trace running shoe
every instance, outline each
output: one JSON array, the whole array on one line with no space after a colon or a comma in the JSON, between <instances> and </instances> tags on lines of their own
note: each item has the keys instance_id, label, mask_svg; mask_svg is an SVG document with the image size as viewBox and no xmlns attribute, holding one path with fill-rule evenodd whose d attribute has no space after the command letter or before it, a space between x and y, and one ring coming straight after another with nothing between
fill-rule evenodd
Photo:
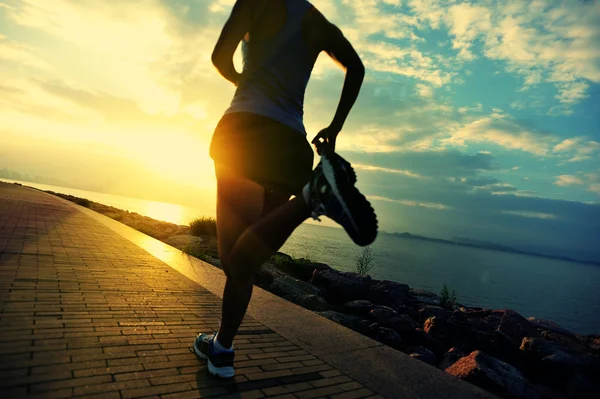
<instances>
[{"instance_id":1,"label":"running shoe","mask_svg":"<svg viewBox=\"0 0 600 399\"><path fill-rule=\"evenodd\" d=\"M204 334L199 334L194 343L193 348L196 355L202 359L207 361L209 373L222 378L229 378L233 377L235 373L233 365L235 355L233 351L225 351L217 353L216 352L213 345L216 333L212 335Z\"/></svg>"},{"instance_id":2,"label":"running shoe","mask_svg":"<svg viewBox=\"0 0 600 399\"><path fill-rule=\"evenodd\" d=\"M370 245L376 238L378 229L376 216L373 208L366 198L354 185L356 181L356 176L350 164L340 156L332 152L321 154L321 160L315 169L308 185L305 197L313 218L320 221L319 216L324 215L335 221L343 227L353 241L360 246Z\"/></svg>"}]
</instances>

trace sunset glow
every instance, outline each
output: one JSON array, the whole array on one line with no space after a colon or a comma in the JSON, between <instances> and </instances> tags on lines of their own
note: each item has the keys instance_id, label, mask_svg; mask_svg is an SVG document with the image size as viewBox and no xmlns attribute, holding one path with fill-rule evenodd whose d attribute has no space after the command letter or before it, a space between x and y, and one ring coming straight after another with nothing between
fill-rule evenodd
<instances>
[{"instance_id":1,"label":"sunset glow","mask_svg":"<svg viewBox=\"0 0 600 399\"><path fill-rule=\"evenodd\" d=\"M408 231L438 237L466 236L479 237L542 252L553 250L569 255L600 259L594 237L600 236L600 3L596 1L566 1L316 0L312 3L343 30L362 58L368 72L360 96L338 140L338 151L356 166L359 187L372 202L386 231ZM133 2L111 2L103 0L0 0L0 169L55 179L63 185L195 207L213 216L215 192L214 167L208 153L212 132L232 98L235 87L220 77L209 58L234 0L141 0ZM305 123L310 138L330 122L339 99L344 73L324 54L318 60L306 94ZM240 67L239 53L234 61Z\"/></svg>"}]
</instances>

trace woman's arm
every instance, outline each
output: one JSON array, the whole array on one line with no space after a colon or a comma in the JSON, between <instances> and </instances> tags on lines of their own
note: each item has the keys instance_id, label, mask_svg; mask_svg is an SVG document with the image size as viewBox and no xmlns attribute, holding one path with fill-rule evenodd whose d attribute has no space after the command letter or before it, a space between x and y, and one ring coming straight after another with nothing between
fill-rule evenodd
<instances>
[{"instance_id":1,"label":"woman's arm","mask_svg":"<svg viewBox=\"0 0 600 399\"><path fill-rule=\"evenodd\" d=\"M317 21L320 40L323 44L323 50L341 67L345 70L346 74L340 99L334 116L329 126L324 129L317 135L313 141L317 146L317 150L320 152L319 148L324 146L330 150L335 150L335 143L337 135L342 129L346 119L356 100L361 88L365 73L365 69L363 63L351 44L344 36L340 29L328 21L319 13L317 13Z\"/></svg>"},{"instance_id":2,"label":"woman's arm","mask_svg":"<svg viewBox=\"0 0 600 399\"><path fill-rule=\"evenodd\" d=\"M237 0L228 19L223 28L214 49L211 57L213 64L222 76L237 86L240 78L241 74L236 71L233 61L233 56L239 43L249 31L255 16L255 4L257 0Z\"/></svg>"}]
</instances>

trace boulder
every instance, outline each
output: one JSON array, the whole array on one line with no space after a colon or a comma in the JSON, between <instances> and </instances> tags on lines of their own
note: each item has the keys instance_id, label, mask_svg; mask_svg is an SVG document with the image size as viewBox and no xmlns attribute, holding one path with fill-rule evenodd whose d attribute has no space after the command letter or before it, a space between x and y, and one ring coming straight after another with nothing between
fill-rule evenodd
<instances>
[{"instance_id":1,"label":"boulder","mask_svg":"<svg viewBox=\"0 0 600 399\"><path fill-rule=\"evenodd\" d=\"M374 281L368 292L368 298L372 303L391 307L395 309L406 305L409 301L409 287L408 285L386 280L381 281Z\"/></svg>"},{"instance_id":2,"label":"boulder","mask_svg":"<svg viewBox=\"0 0 600 399\"><path fill-rule=\"evenodd\" d=\"M488 316L492 313L492 310L490 309L474 307L461 307L459 308L461 312L465 313L468 318L484 318Z\"/></svg>"},{"instance_id":3,"label":"boulder","mask_svg":"<svg viewBox=\"0 0 600 399\"><path fill-rule=\"evenodd\" d=\"M588 367L593 365L594 361L593 357L584 353L578 353L559 342L555 342L540 338L533 338L527 337L523 339L520 349L527 354L530 358L533 357L542 361L546 366L550 366L556 369L559 373L570 369L583 368Z\"/></svg>"},{"instance_id":4,"label":"boulder","mask_svg":"<svg viewBox=\"0 0 600 399\"><path fill-rule=\"evenodd\" d=\"M415 328L417 329L411 330L400 331L399 333L402 339L409 344L413 346L422 346L428 349L434 353L436 357L441 358L446 351L447 347L439 341L433 338L426 332L420 328Z\"/></svg>"},{"instance_id":5,"label":"boulder","mask_svg":"<svg viewBox=\"0 0 600 399\"><path fill-rule=\"evenodd\" d=\"M354 300L356 301L351 301L344 304L343 307L344 313L353 314L357 315L364 318L369 318L371 310L375 309L375 305L369 301L365 300Z\"/></svg>"},{"instance_id":6,"label":"boulder","mask_svg":"<svg viewBox=\"0 0 600 399\"><path fill-rule=\"evenodd\" d=\"M448 373L498 395L503 397L514 398L539 399L540 396L530 383L519 370L512 366L480 351L474 351L467 356L460 359L445 370Z\"/></svg>"},{"instance_id":7,"label":"boulder","mask_svg":"<svg viewBox=\"0 0 600 399\"><path fill-rule=\"evenodd\" d=\"M399 314L405 314L409 316L414 320L420 323L420 315L418 311L415 307L408 305L399 305L401 306L396 306L395 309Z\"/></svg>"},{"instance_id":8,"label":"boulder","mask_svg":"<svg viewBox=\"0 0 600 399\"><path fill-rule=\"evenodd\" d=\"M533 317L528 317L527 320L539 330L546 330L564 335L573 336L575 335L571 332L562 328L556 323L548 320L540 319Z\"/></svg>"},{"instance_id":9,"label":"boulder","mask_svg":"<svg viewBox=\"0 0 600 399\"><path fill-rule=\"evenodd\" d=\"M271 292L283 297L289 296L320 295L320 290L312 285L287 275L283 275L274 279L269 287Z\"/></svg>"},{"instance_id":10,"label":"boulder","mask_svg":"<svg viewBox=\"0 0 600 399\"><path fill-rule=\"evenodd\" d=\"M369 335L371 332L370 327L372 324L372 322L362 319L359 317L351 315L347 315L339 312L333 311L328 310L328 311L317 312L317 314L353 330L361 334L365 335Z\"/></svg>"},{"instance_id":11,"label":"boulder","mask_svg":"<svg viewBox=\"0 0 600 399\"><path fill-rule=\"evenodd\" d=\"M425 290L419 289L410 289L409 292L410 297L414 302L429 305L440 306L440 299L441 299L439 295L433 292Z\"/></svg>"},{"instance_id":12,"label":"boulder","mask_svg":"<svg viewBox=\"0 0 600 399\"><path fill-rule=\"evenodd\" d=\"M452 316L453 312L439 306L427 305L420 309L419 310L419 315L420 315L419 319L422 324L429 318L434 316L439 319L448 320Z\"/></svg>"},{"instance_id":13,"label":"boulder","mask_svg":"<svg viewBox=\"0 0 600 399\"><path fill-rule=\"evenodd\" d=\"M165 243L179 249L182 249L187 246L194 248L201 249L203 243L203 239L201 237L197 237L192 235L174 235L165 239Z\"/></svg>"},{"instance_id":14,"label":"boulder","mask_svg":"<svg viewBox=\"0 0 600 399\"><path fill-rule=\"evenodd\" d=\"M437 365L438 361L437 357L431 351L426 348L421 346L418 346L413 349L413 351L408 355L414 358L422 361L435 367Z\"/></svg>"},{"instance_id":15,"label":"boulder","mask_svg":"<svg viewBox=\"0 0 600 399\"><path fill-rule=\"evenodd\" d=\"M480 327L477 322L473 325L469 324L469 319L458 322L452 318L448 320L439 319L435 316L426 320L424 326L424 330L429 333L431 337L438 340L449 347L456 347L467 353L477 350L481 350L491 355L511 364L516 367L520 368L524 368L524 357L518 346L505 334L499 331L493 331L490 327L485 325L483 330L476 328ZM474 319L479 323L482 319Z\"/></svg>"},{"instance_id":16,"label":"boulder","mask_svg":"<svg viewBox=\"0 0 600 399\"><path fill-rule=\"evenodd\" d=\"M442 361L440 362L438 367L443 370L444 370L451 366L455 363L461 358L465 356L465 353L463 352L459 349L455 347L452 347L451 349L442 356Z\"/></svg>"},{"instance_id":17,"label":"boulder","mask_svg":"<svg viewBox=\"0 0 600 399\"><path fill-rule=\"evenodd\" d=\"M325 299L331 303L340 304L359 299L368 299L368 293L372 280L370 276L362 276L356 273L348 272L341 272L331 269L315 270L310 281L314 286L325 289L328 295Z\"/></svg>"},{"instance_id":18,"label":"boulder","mask_svg":"<svg viewBox=\"0 0 600 399\"><path fill-rule=\"evenodd\" d=\"M394 330L389 328L383 327L379 327L376 334L375 339L380 342L393 348L399 350L404 351L406 350L406 346L398 333Z\"/></svg>"},{"instance_id":19,"label":"boulder","mask_svg":"<svg viewBox=\"0 0 600 399\"><path fill-rule=\"evenodd\" d=\"M511 338L515 343L516 345L520 345L524 337L539 337L539 332L537 326L532 323L516 312L509 310L505 310L497 329L501 331Z\"/></svg>"},{"instance_id":20,"label":"boulder","mask_svg":"<svg viewBox=\"0 0 600 399\"><path fill-rule=\"evenodd\" d=\"M257 283L268 287L277 278L286 276L286 274L278 269L270 263L264 263L258 270L255 276Z\"/></svg>"},{"instance_id":21,"label":"boulder","mask_svg":"<svg viewBox=\"0 0 600 399\"><path fill-rule=\"evenodd\" d=\"M309 260L301 258L299 259L294 259L288 255L280 253L279 253L271 260L274 266L292 276L305 282L309 282L315 270L324 270L331 269L329 266L323 263L313 262Z\"/></svg>"},{"instance_id":22,"label":"boulder","mask_svg":"<svg viewBox=\"0 0 600 399\"><path fill-rule=\"evenodd\" d=\"M565 390L568 398L583 398L596 399L600 397L600 385L597 379L595 381L588 377L580 373L574 373L568 381Z\"/></svg>"},{"instance_id":23,"label":"boulder","mask_svg":"<svg viewBox=\"0 0 600 399\"><path fill-rule=\"evenodd\" d=\"M284 298L306 309L313 311L319 312L326 311L331 309L331 307L324 299L317 295L311 294L307 294L305 295L299 295L285 296Z\"/></svg>"},{"instance_id":24,"label":"boulder","mask_svg":"<svg viewBox=\"0 0 600 399\"><path fill-rule=\"evenodd\" d=\"M409 330L414 330L420 326L409 316L405 314L399 314L394 310L384 308L380 308L376 308L371 311L371 316L381 325L385 327L391 328L399 332Z\"/></svg>"}]
</instances>

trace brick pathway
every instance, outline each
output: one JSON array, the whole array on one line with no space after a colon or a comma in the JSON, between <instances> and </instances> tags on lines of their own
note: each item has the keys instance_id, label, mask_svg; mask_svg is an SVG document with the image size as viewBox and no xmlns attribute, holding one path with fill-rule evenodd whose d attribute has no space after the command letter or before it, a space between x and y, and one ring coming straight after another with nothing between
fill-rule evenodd
<instances>
[{"instance_id":1,"label":"brick pathway","mask_svg":"<svg viewBox=\"0 0 600 399\"><path fill-rule=\"evenodd\" d=\"M205 366L189 349L198 332L216 330L220 314L220 299L118 234L57 198L38 191L0 182L0 398L27 397L62 398L78 397L135 398L139 397L292 398L376 398L373 392L251 318L245 320L236 339L236 378L229 382L210 377Z\"/></svg>"}]
</instances>

